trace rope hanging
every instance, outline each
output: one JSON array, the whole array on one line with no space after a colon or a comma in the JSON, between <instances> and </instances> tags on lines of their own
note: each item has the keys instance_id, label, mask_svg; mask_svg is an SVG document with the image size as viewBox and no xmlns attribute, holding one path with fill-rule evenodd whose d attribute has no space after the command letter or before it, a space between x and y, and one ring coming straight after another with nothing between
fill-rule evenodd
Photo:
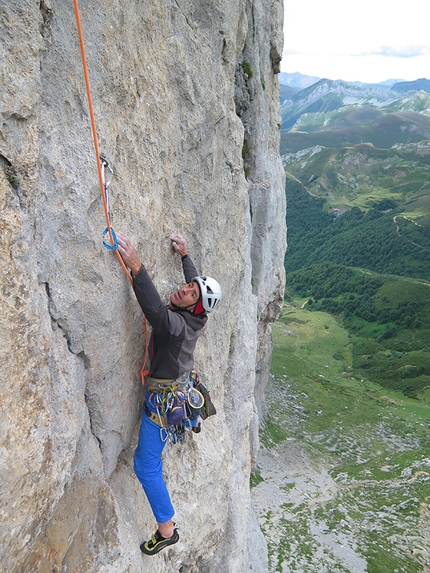
<instances>
[{"instance_id":1,"label":"rope hanging","mask_svg":"<svg viewBox=\"0 0 430 573\"><path fill-rule=\"evenodd\" d=\"M104 179L104 168L108 166L106 159L100 156L91 92L82 28L79 11L78 0L73 0L80 46L83 69L90 115L94 146L96 158L99 181L105 217L107 226L104 235L108 235L112 245L108 245L105 241L103 243L109 250L114 251L132 287L133 287L133 281L123 260L117 249L118 244L115 233L110 222L110 213L108 201L107 185ZM149 354L148 348L149 344L148 326L146 317L144 315L145 348L145 352L143 364L139 372L141 380L144 385L145 377L149 374L149 370L145 369Z\"/></svg>"}]
</instances>

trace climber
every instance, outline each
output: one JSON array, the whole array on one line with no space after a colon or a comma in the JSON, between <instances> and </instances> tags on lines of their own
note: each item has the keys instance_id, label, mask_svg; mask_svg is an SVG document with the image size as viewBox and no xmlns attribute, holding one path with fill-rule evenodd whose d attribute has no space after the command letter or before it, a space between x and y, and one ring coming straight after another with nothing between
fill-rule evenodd
<instances>
[{"instance_id":1,"label":"climber","mask_svg":"<svg viewBox=\"0 0 430 573\"><path fill-rule=\"evenodd\" d=\"M173 521L174 511L162 474L162 464L161 457L167 437L167 423L158 406L166 395L170 396L178 389L189 383L188 378L194 363L194 351L197 340L208 319L207 314L217 307L222 297L220 285L212 278L198 275L194 265L187 252L186 243L182 236L175 234L170 237L172 247L181 257L186 284L170 296L169 305L164 305L144 266L141 262L133 245L125 234L117 232L118 248L124 262L131 271L136 297L152 328L150 347L151 372L146 384L145 407L142 414L138 443L134 458L134 470L143 487L157 522L158 528L150 540L141 544L140 549L145 554L154 555L164 548L178 542L179 534Z\"/></svg>"}]
</instances>

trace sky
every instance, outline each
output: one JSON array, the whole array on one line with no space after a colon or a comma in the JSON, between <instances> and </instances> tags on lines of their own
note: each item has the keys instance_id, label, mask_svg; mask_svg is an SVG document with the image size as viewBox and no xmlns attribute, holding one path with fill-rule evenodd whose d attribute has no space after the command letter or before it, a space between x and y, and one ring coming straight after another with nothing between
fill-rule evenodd
<instances>
[{"instance_id":1,"label":"sky","mask_svg":"<svg viewBox=\"0 0 430 573\"><path fill-rule=\"evenodd\" d=\"M410 81L425 77L430 79L430 0L408 0L399 4L392 0L361 0L357 3L351 3L344 0L284 0L284 48L280 71L290 73L299 72L303 74L334 80L357 81L368 83L385 81L389 79L401 79Z\"/></svg>"}]
</instances>

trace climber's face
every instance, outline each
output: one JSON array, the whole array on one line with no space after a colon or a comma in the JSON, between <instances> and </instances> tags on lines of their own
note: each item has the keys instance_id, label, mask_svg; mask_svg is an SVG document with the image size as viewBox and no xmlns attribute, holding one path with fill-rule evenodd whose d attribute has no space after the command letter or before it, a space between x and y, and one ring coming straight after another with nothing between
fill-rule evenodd
<instances>
[{"instance_id":1,"label":"climber's face","mask_svg":"<svg viewBox=\"0 0 430 573\"><path fill-rule=\"evenodd\" d=\"M187 308L191 311L193 306L199 301L200 297L200 290L197 282L194 281L183 286L178 290L171 295L170 296L170 302L177 307L182 308Z\"/></svg>"}]
</instances>

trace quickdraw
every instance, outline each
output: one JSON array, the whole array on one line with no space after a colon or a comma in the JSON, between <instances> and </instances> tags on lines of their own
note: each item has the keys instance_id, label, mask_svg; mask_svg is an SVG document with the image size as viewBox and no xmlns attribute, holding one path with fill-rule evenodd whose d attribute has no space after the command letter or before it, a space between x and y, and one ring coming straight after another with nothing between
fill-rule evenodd
<instances>
[{"instance_id":1,"label":"quickdraw","mask_svg":"<svg viewBox=\"0 0 430 573\"><path fill-rule=\"evenodd\" d=\"M108 189L112 181L112 176L109 181L106 180L105 173L105 169L109 170L113 177L113 170L110 165L105 155L101 153L100 157L101 171L102 177L103 191L105 200L107 215L107 219L109 223L109 227L106 227L103 233L104 237L107 235L113 239L113 245L108 244L106 241L103 241L103 245L110 251L116 251L118 248L118 241L114 230L111 224L111 218Z\"/></svg>"}]
</instances>

